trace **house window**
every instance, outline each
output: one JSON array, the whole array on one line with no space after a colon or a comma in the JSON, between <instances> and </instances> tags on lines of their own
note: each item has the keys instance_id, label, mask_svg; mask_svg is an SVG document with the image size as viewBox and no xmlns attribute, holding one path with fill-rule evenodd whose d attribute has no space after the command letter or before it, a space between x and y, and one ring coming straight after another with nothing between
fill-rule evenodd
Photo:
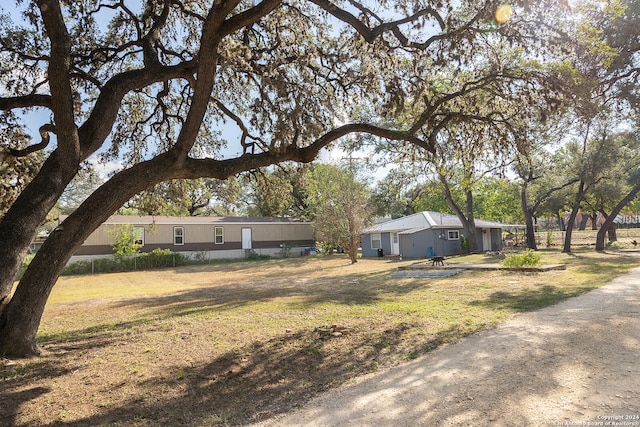
<instances>
[{"instance_id":1,"label":"house window","mask_svg":"<svg viewBox=\"0 0 640 427\"><path fill-rule=\"evenodd\" d=\"M144 246L144 240L145 231L144 227L134 227L133 232L134 240L134 244L141 246Z\"/></svg>"},{"instance_id":2,"label":"house window","mask_svg":"<svg viewBox=\"0 0 640 427\"><path fill-rule=\"evenodd\" d=\"M448 230L447 235L447 239L450 240L459 240L460 238L459 231L457 230Z\"/></svg>"},{"instance_id":3,"label":"house window","mask_svg":"<svg viewBox=\"0 0 640 427\"><path fill-rule=\"evenodd\" d=\"M379 249L382 247L381 242L381 234L379 233L374 233L376 234L371 234L371 248L374 249Z\"/></svg>"},{"instance_id":4,"label":"house window","mask_svg":"<svg viewBox=\"0 0 640 427\"><path fill-rule=\"evenodd\" d=\"M214 230L214 243L217 244L223 244L224 242L224 228L222 227L215 227Z\"/></svg>"},{"instance_id":5,"label":"house window","mask_svg":"<svg viewBox=\"0 0 640 427\"><path fill-rule=\"evenodd\" d=\"M174 227L174 245L184 245L184 227Z\"/></svg>"}]
</instances>

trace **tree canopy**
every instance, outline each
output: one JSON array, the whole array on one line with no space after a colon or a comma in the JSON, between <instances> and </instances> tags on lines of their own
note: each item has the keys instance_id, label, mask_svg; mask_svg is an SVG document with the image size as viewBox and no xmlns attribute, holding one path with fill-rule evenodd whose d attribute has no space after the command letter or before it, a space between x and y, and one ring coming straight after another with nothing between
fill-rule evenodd
<instances>
[{"instance_id":1,"label":"tree canopy","mask_svg":"<svg viewBox=\"0 0 640 427\"><path fill-rule=\"evenodd\" d=\"M23 180L25 185L0 222L4 243L0 248L0 355L22 355L38 353L35 337L43 307L62 267L89 234L132 197L163 182L182 179L216 178L220 180L284 161L311 162L320 151L346 135L358 134L361 141L384 145L398 140L434 154L437 138L444 125L486 113L469 107L474 101L498 105L506 95L521 87L525 97L528 83L520 71L524 63L519 55L502 57L503 46L525 46L519 53L540 51L551 59L562 42L562 32L553 31L549 11L559 3L551 1L513 3L515 12L509 21L496 22L495 13L499 2L470 0L367 2L333 0L306 0L297 2L224 0L206 1L156 0L136 3L105 0L70 2L38 0L16 2L12 17L0 18L0 124L10 138L2 154L5 164L39 151L44 160L36 173ZM121 162L123 168L101 185L49 236L11 295L12 285L33 236L85 162L95 157ZM34 133L27 125L27 120L40 120ZM554 99L554 85L549 83L547 93Z\"/></svg>"}]
</instances>

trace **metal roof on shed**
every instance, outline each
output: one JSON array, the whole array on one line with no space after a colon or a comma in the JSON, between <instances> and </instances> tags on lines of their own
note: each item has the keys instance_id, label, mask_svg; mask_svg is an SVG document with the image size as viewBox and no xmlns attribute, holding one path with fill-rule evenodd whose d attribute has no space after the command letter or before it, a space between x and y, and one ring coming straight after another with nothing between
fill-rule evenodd
<instances>
[{"instance_id":1,"label":"metal roof on shed","mask_svg":"<svg viewBox=\"0 0 640 427\"><path fill-rule=\"evenodd\" d=\"M363 232L364 234L388 232L398 232L404 234L410 234L430 228L463 228L462 224L457 216L438 212L426 211L377 224L367 228ZM475 221L476 228L508 228L513 226L477 219Z\"/></svg>"}]
</instances>

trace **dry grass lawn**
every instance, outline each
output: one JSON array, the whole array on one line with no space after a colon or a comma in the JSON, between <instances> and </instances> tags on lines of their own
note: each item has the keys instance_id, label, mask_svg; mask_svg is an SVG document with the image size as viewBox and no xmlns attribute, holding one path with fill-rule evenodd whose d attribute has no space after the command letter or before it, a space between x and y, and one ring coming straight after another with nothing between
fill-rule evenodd
<instances>
[{"instance_id":1,"label":"dry grass lawn","mask_svg":"<svg viewBox=\"0 0 640 427\"><path fill-rule=\"evenodd\" d=\"M17 426L176 426L245 425L291 409L318 393L348 382L358 376L410 360L440 345L491 326L517 312L536 309L599 286L637 265L640 259L620 254L598 254L584 251L570 255L543 251L545 263L567 262L569 269L536 274L468 271L446 279L395 279L390 276L398 267L416 262L389 259L365 259L353 266L342 256L319 257L197 266L170 270L61 278L50 297L38 338L44 352L42 357L16 361L2 360L0 366L0 425ZM461 262L496 262L488 257L452 259Z\"/></svg>"}]
</instances>

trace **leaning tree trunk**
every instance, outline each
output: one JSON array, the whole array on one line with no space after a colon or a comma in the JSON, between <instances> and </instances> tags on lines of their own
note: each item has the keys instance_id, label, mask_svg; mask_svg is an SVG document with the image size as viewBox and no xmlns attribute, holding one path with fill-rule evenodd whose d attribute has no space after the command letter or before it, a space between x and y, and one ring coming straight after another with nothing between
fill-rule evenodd
<instances>
[{"instance_id":1,"label":"leaning tree trunk","mask_svg":"<svg viewBox=\"0 0 640 427\"><path fill-rule=\"evenodd\" d=\"M590 216L591 222L591 229L594 230L594 231L598 229L597 224L598 217L597 212L593 212Z\"/></svg>"},{"instance_id":2,"label":"leaning tree trunk","mask_svg":"<svg viewBox=\"0 0 640 427\"><path fill-rule=\"evenodd\" d=\"M581 217L580 221L579 226L578 225L579 230L585 230L586 228L587 222L589 221L590 217L590 215L584 214Z\"/></svg>"},{"instance_id":3,"label":"leaning tree trunk","mask_svg":"<svg viewBox=\"0 0 640 427\"><path fill-rule=\"evenodd\" d=\"M615 221L615 217L617 217L617 212L612 221L613 222L610 222L606 231L609 243L612 243L617 241L617 225L614 221ZM609 218L610 214L607 214L604 210L600 210L600 212L605 219Z\"/></svg>"},{"instance_id":4,"label":"leaning tree trunk","mask_svg":"<svg viewBox=\"0 0 640 427\"><path fill-rule=\"evenodd\" d=\"M617 240L617 224L614 222L612 222L607 231L608 239L609 243L616 242Z\"/></svg>"},{"instance_id":5,"label":"leaning tree trunk","mask_svg":"<svg viewBox=\"0 0 640 427\"><path fill-rule=\"evenodd\" d=\"M597 234L596 240L596 244L595 251L603 251L605 248L605 237L609 229L614 225L614 221L617 216L625 206L634 199L640 190L640 179L636 184L631 190L612 210L606 218Z\"/></svg>"},{"instance_id":6,"label":"leaning tree trunk","mask_svg":"<svg viewBox=\"0 0 640 427\"><path fill-rule=\"evenodd\" d=\"M537 246L535 234L534 218L533 214L532 209L529 208L527 198L527 186L523 185L520 192L521 200L521 208L525 218L526 234L527 247L533 250L537 250Z\"/></svg>"},{"instance_id":7,"label":"leaning tree trunk","mask_svg":"<svg viewBox=\"0 0 640 427\"><path fill-rule=\"evenodd\" d=\"M36 335L47 299L63 268L76 250L96 228L128 200L136 194L160 182L175 179L193 179L205 177L224 179L242 172L286 161L311 162L317 155L318 151L329 143L352 130L353 126L347 126L318 141L316 145L300 148L293 146L276 154L268 152L219 161L185 158L181 151L164 153L151 160L137 164L117 174L98 189L49 236L32 261L11 298L0 313L0 356L21 357L39 354L36 342Z\"/></svg>"},{"instance_id":8,"label":"leaning tree trunk","mask_svg":"<svg viewBox=\"0 0 640 427\"><path fill-rule=\"evenodd\" d=\"M61 158L60 152L56 149L45 162L38 173L12 205L0 223L0 234L3 238L0 247L0 313L12 289L15 278L31 243L39 228L45 221L48 214L76 173L78 163L73 159Z\"/></svg>"},{"instance_id":9,"label":"leaning tree trunk","mask_svg":"<svg viewBox=\"0 0 640 427\"><path fill-rule=\"evenodd\" d=\"M558 224L558 228L562 231L566 231L566 225L564 221L563 217L560 210L559 210L556 215Z\"/></svg>"},{"instance_id":10,"label":"leaning tree trunk","mask_svg":"<svg viewBox=\"0 0 640 427\"><path fill-rule=\"evenodd\" d=\"M466 200L465 204L467 212L466 216L453 199L450 189L445 179L441 176L440 178L444 188L445 200L450 208L452 209L462 224L468 240L470 253L475 253L479 252L479 246L477 238L472 206L473 206L473 199L471 191L466 191Z\"/></svg>"},{"instance_id":11,"label":"leaning tree trunk","mask_svg":"<svg viewBox=\"0 0 640 427\"><path fill-rule=\"evenodd\" d=\"M40 354L36 342L36 335L48 297L62 270L70 258L92 232L114 212L134 195L148 187L164 180L174 178L171 173L175 170L165 157L160 157L151 161L139 164L116 175L97 190L49 236L37 253L18 285L15 292L0 315L0 356L21 357Z\"/></svg>"},{"instance_id":12,"label":"leaning tree trunk","mask_svg":"<svg viewBox=\"0 0 640 427\"><path fill-rule=\"evenodd\" d=\"M575 225L577 214L579 210L584 194L584 189L585 185L583 181L581 181L578 190L574 204L567 224L564 244L562 252L565 253L571 253L571 244L572 232Z\"/></svg>"}]
</instances>

